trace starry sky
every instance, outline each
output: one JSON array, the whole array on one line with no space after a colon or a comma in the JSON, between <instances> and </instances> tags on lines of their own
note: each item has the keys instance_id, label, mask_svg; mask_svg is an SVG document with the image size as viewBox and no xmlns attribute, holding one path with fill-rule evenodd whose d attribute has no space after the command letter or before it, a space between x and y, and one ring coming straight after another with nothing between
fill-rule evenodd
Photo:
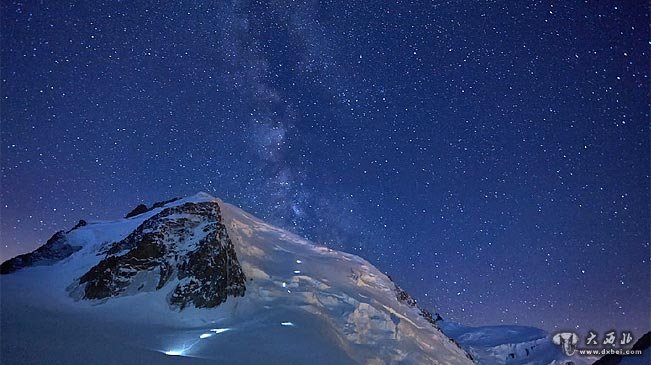
<instances>
[{"instance_id":1,"label":"starry sky","mask_svg":"<svg viewBox=\"0 0 651 365\"><path fill-rule=\"evenodd\" d=\"M44 243L57 230L70 228L80 219L117 219L137 205L205 191L316 242L362 256L389 275L426 307L435 308L445 317L473 325L518 323L547 329L650 330L650 288L649 11L645 1L308 1L157 2L153 1L26 1L1 4L0 112L1 158L1 260L29 251Z\"/></svg>"}]
</instances>

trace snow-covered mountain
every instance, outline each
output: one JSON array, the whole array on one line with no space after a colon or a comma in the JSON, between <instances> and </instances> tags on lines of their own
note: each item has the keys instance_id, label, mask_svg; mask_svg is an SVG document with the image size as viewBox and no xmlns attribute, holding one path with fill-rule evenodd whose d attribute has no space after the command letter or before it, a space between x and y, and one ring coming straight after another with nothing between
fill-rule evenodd
<instances>
[{"instance_id":1,"label":"snow-covered mountain","mask_svg":"<svg viewBox=\"0 0 651 365\"><path fill-rule=\"evenodd\" d=\"M295 235L267 224L245 212L203 192L191 197L158 203L152 207L140 206L121 220L81 222L69 231L57 232L42 248L3 263L0 267L2 340L0 362L4 364L126 364L153 363L293 364L472 364L471 356L440 330L433 315L418 306L412 298L372 265L359 257L315 245Z\"/></svg>"}]
</instances>

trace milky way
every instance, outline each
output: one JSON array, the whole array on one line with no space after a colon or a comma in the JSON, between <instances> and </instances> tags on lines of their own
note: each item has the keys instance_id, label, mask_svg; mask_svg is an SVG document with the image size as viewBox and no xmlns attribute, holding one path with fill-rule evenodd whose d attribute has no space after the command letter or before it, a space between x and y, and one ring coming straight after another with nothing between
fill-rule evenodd
<instances>
[{"instance_id":1,"label":"milky way","mask_svg":"<svg viewBox=\"0 0 651 365\"><path fill-rule=\"evenodd\" d=\"M57 230L71 228L78 219L117 219L137 205L205 191L324 245L361 255L389 275L422 303L447 317L469 324L519 323L551 330L560 328L649 330L650 287L649 208L649 14L645 2L461 2L230 2L208 5L197 2L24 2L3 4L1 70L2 260L38 247Z\"/></svg>"}]
</instances>

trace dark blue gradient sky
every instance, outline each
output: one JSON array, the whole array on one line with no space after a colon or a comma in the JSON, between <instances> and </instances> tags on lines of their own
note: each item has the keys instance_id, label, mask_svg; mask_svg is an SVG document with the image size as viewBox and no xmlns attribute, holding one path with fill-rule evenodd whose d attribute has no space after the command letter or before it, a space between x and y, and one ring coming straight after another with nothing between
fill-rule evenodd
<instances>
[{"instance_id":1,"label":"dark blue gradient sky","mask_svg":"<svg viewBox=\"0 0 651 365\"><path fill-rule=\"evenodd\" d=\"M2 260L36 248L58 229L68 229L79 219L115 219L138 204L205 191L322 244L364 256L420 300L446 317L470 324L520 323L552 330L556 328L650 330L649 51L649 5L643 1L515 1L379 2L359 1L267 1L206 5L201 2L105 1L28 1L2 4L1 84Z\"/></svg>"}]
</instances>

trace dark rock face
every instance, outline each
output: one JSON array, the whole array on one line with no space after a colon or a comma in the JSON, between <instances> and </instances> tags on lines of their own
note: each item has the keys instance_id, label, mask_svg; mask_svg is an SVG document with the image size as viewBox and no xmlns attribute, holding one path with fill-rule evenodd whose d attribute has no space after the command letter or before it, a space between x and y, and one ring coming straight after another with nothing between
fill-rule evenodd
<instances>
[{"instance_id":1,"label":"dark rock face","mask_svg":"<svg viewBox=\"0 0 651 365\"><path fill-rule=\"evenodd\" d=\"M187 203L180 206L167 208L145 221L134 231L124 239L111 245L103 252L107 256L79 279L79 286L83 288L83 299L104 299L116 296L129 294L147 288L146 290L160 290L173 278L179 279L169 298L170 304L181 309L192 303L195 307L214 307L225 301L228 296L244 296L246 279L238 260L233 246L222 220L219 205L213 201L203 203Z\"/></svg>"},{"instance_id":2,"label":"dark rock face","mask_svg":"<svg viewBox=\"0 0 651 365\"><path fill-rule=\"evenodd\" d=\"M179 264L178 279L188 279L184 284L179 284L174 291L170 300L171 303L177 305L182 309L191 302L197 307L213 307L225 301L228 296L244 296L246 279L238 262L234 248L223 225L219 226L217 222L212 222L208 228L209 233L199 244L199 249L189 254L187 260Z\"/></svg>"},{"instance_id":3,"label":"dark rock face","mask_svg":"<svg viewBox=\"0 0 651 365\"><path fill-rule=\"evenodd\" d=\"M146 205L142 204L140 204L137 206L130 212L124 217L126 218L130 218L139 215L148 211L149 210Z\"/></svg>"},{"instance_id":4,"label":"dark rock face","mask_svg":"<svg viewBox=\"0 0 651 365\"><path fill-rule=\"evenodd\" d=\"M88 224L85 220L81 219L83 220L79 220L79 222L72 228L68 231L66 232L69 233L74 230L81 227L86 226Z\"/></svg>"},{"instance_id":5,"label":"dark rock face","mask_svg":"<svg viewBox=\"0 0 651 365\"><path fill-rule=\"evenodd\" d=\"M33 252L21 255L6 261L0 265L0 274L8 274L26 267L34 266L51 265L71 255L82 247L72 246L67 241L65 231L59 231L52 236L45 244L34 251Z\"/></svg>"},{"instance_id":6,"label":"dark rock face","mask_svg":"<svg viewBox=\"0 0 651 365\"><path fill-rule=\"evenodd\" d=\"M592 364L595 365L617 365L623 360L624 356L612 354L607 354ZM637 340L635 344L631 348L631 350L639 350L643 351L648 350L651 346L651 332L647 332L644 336ZM636 355L627 355L626 358L635 358ZM642 363L641 359L639 363Z\"/></svg>"},{"instance_id":7,"label":"dark rock face","mask_svg":"<svg viewBox=\"0 0 651 365\"><path fill-rule=\"evenodd\" d=\"M149 208L144 204L140 204L125 216L125 218L130 218L144 213L149 211L153 209L160 208L164 206L169 203L173 202L180 199L181 198L173 198L168 200L156 202Z\"/></svg>"},{"instance_id":8,"label":"dark rock face","mask_svg":"<svg viewBox=\"0 0 651 365\"><path fill-rule=\"evenodd\" d=\"M167 204L178 200L181 199L177 197L172 199L156 202L155 202L149 210L154 209L162 207Z\"/></svg>"}]
</instances>

